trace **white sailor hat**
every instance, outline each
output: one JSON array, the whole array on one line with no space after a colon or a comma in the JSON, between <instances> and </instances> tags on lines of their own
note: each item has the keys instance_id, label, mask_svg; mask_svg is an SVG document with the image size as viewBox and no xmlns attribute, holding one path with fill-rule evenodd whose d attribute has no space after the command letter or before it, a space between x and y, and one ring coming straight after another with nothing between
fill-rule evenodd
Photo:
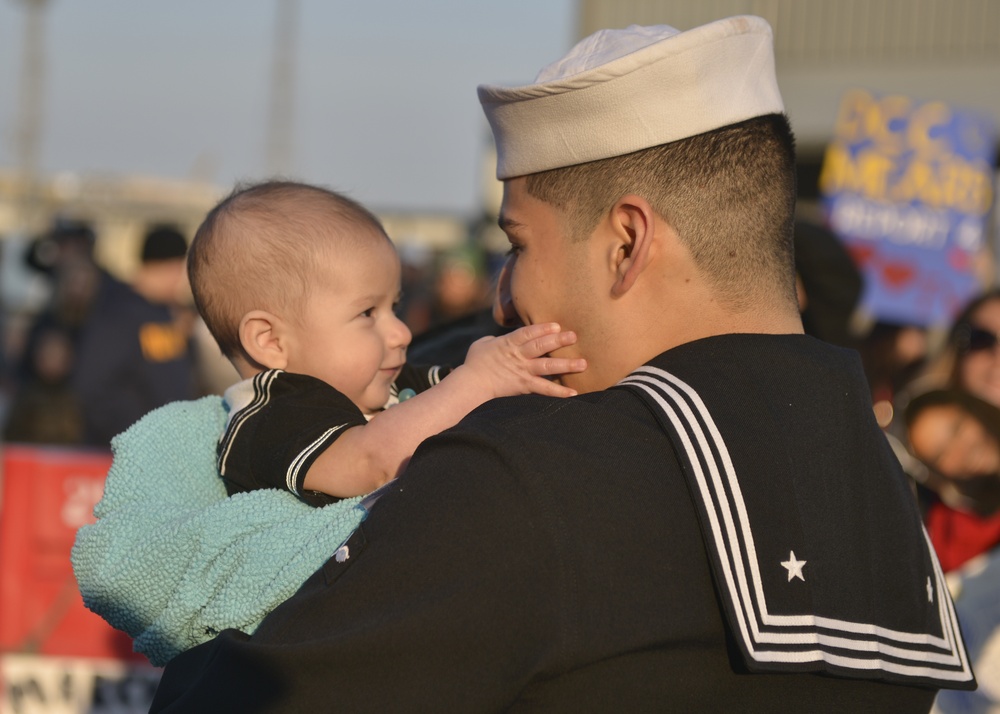
<instances>
[{"instance_id":1,"label":"white sailor hat","mask_svg":"<svg viewBox=\"0 0 1000 714\"><path fill-rule=\"evenodd\" d=\"M478 96L494 134L497 151L497 178L504 179L625 154L692 136L758 116L784 111L775 75L771 28L764 19L753 16L734 16L683 32L666 25L644 27L635 25L623 30L602 30L580 41L565 57L541 70L532 85L513 87L479 85Z\"/></svg>"}]
</instances>

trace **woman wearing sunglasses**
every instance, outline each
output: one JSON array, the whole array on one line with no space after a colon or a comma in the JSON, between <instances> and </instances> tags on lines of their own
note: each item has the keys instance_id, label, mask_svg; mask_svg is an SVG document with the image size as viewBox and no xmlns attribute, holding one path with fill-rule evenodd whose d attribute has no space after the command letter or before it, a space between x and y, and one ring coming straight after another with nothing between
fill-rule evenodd
<instances>
[{"instance_id":1,"label":"woman wearing sunglasses","mask_svg":"<svg viewBox=\"0 0 1000 714\"><path fill-rule=\"evenodd\" d=\"M961 390L942 389L929 391L914 398L906 407L905 420L910 450L928 469L921 483L930 493L923 493L926 526L945 572L956 569L972 558L1000 544L1000 409Z\"/></svg>"},{"instance_id":2,"label":"woman wearing sunglasses","mask_svg":"<svg viewBox=\"0 0 1000 714\"><path fill-rule=\"evenodd\" d=\"M948 386L965 391L996 406L1000 406L1000 349L997 344L1000 333L1000 288L994 288L972 301L957 318L950 334L950 341L955 353Z\"/></svg>"}]
</instances>

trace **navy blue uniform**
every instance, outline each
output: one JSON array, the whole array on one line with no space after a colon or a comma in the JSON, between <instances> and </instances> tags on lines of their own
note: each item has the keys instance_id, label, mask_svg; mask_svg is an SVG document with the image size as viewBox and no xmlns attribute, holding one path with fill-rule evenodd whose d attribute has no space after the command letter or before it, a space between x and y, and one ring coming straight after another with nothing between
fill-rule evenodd
<instances>
[{"instance_id":1,"label":"navy blue uniform","mask_svg":"<svg viewBox=\"0 0 1000 714\"><path fill-rule=\"evenodd\" d=\"M563 400L533 395L491 401L417 450L404 476L389 484L339 558L333 558L249 636L232 630L179 656L167 666L151 711L636 712L927 712L938 687L971 687L974 682L949 599L905 479L875 421L857 356L804 336L729 335L700 340L664 353L615 388Z\"/></svg>"}]
</instances>

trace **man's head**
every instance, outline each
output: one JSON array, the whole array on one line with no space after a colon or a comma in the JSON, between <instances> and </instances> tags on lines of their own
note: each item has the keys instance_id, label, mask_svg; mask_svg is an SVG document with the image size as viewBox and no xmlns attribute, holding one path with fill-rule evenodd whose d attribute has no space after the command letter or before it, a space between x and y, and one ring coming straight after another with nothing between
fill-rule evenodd
<instances>
[{"instance_id":1,"label":"man's head","mask_svg":"<svg viewBox=\"0 0 1000 714\"><path fill-rule=\"evenodd\" d=\"M794 297L794 261L791 241L795 190L794 146L791 130L784 115L773 114L748 120L684 139L619 156L528 175L525 180L528 193L562 210L566 232L575 240L586 240L619 198L630 193L646 198L655 212L671 225L721 299L736 310L748 309L773 296Z\"/></svg>"},{"instance_id":2,"label":"man's head","mask_svg":"<svg viewBox=\"0 0 1000 714\"><path fill-rule=\"evenodd\" d=\"M151 302L163 304L175 304L182 301L186 292L185 269L185 261L188 245L185 237L177 227L161 224L151 226L144 236L140 253L140 267L133 280L133 287Z\"/></svg>"},{"instance_id":3,"label":"man's head","mask_svg":"<svg viewBox=\"0 0 1000 714\"><path fill-rule=\"evenodd\" d=\"M577 388L601 388L663 350L700 337L736 331L779 332L800 331L795 291L792 234L795 189L794 142L775 81L770 28L759 17L733 17L682 33L668 26L602 31L580 42L566 57L541 71L535 84L517 88L479 87L480 98L497 140L499 177L506 182L501 222L516 249L502 279L509 287L513 311L523 321L557 320L580 335L578 350L592 362ZM533 264L544 238L547 266Z\"/></svg>"},{"instance_id":4,"label":"man's head","mask_svg":"<svg viewBox=\"0 0 1000 714\"><path fill-rule=\"evenodd\" d=\"M269 367L316 376L340 390L364 411L375 411L387 401L389 385L404 361L411 333L392 312L400 291L400 262L378 219L360 204L328 189L298 183L278 181L239 187L210 211L193 240L188 260L189 275L196 304L221 349L245 377Z\"/></svg>"}]
</instances>

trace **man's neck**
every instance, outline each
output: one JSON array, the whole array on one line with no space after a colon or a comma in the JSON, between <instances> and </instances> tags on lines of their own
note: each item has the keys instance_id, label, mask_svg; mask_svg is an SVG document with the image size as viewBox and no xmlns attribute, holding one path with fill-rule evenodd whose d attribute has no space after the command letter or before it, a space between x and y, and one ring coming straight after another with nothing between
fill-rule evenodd
<instances>
[{"instance_id":1,"label":"man's neck","mask_svg":"<svg viewBox=\"0 0 1000 714\"><path fill-rule=\"evenodd\" d=\"M588 369L579 375L567 375L562 382L581 392L597 391L611 387L639 367L671 349L700 339L727 334L802 334L804 330L798 310L781 309L746 311L738 313L720 309L716 310L706 305L697 319L634 320L628 331L610 339L593 354L584 354L589 364ZM658 314L665 316L672 314L665 311Z\"/></svg>"}]
</instances>

